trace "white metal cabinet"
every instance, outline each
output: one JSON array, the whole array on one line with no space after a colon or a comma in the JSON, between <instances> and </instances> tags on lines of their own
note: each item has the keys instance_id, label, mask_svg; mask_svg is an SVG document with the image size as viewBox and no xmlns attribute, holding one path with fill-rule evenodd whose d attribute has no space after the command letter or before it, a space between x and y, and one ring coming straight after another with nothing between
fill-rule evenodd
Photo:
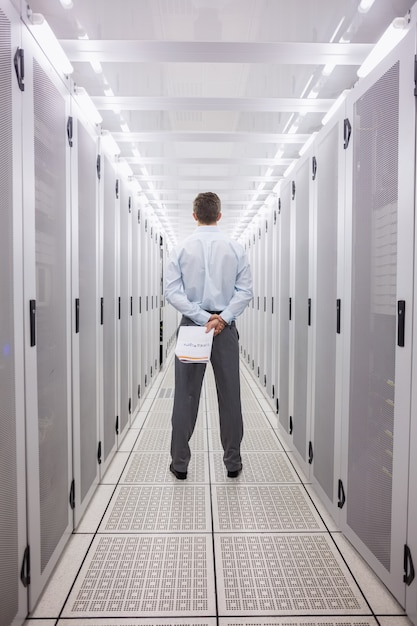
<instances>
[{"instance_id":1,"label":"white metal cabinet","mask_svg":"<svg viewBox=\"0 0 417 626\"><path fill-rule=\"evenodd\" d=\"M290 292L291 296L290 351L290 375L289 386L290 390L289 409L291 419L290 430L292 434L294 444L302 460L306 462L308 453L311 461L311 450L307 451L308 443L309 426L307 422L308 344L308 328L310 317L308 291L309 267L309 240L310 196L309 192L310 164L308 160L304 158L300 163L294 176L291 192L293 201L291 207L291 235L292 249L290 254L291 276Z\"/></svg>"},{"instance_id":2,"label":"white metal cabinet","mask_svg":"<svg viewBox=\"0 0 417 626\"><path fill-rule=\"evenodd\" d=\"M40 51L27 31L23 30L23 47L25 51L25 91L23 103L24 276L25 290L25 353L27 458L28 528L31 568L31 583L29 589L29 609L32 609L44 585L59 557L73 527L70 493L72 480L71 376L70 206L69 181L70 149L67 138L67 126L70 96L67 87Z\"/></svg>"},{"instance_id":3,"label":"white metal cabinet","mask_svg":"<svg viewBox=\"0 0 417 626\"><path fill-rule=\"evenodd\" d=\"M116 170L115 165L107 154L102 151L101 156L101 177L100 182L101 250L102 284L101 321L103 330L102 359L102 391L101 396L102 404L100 414L100 452L101 476L105 472L116 448L116 428L118 411L117 384L117 373L118 369L117 352L118 299L117 290L117 272L116 261L117 229L118 201L116 194Z\"/></svg>"},{"instance_id":4,"label":"white metal cabinet","mask_svg":"<svg viewBox=\"0 0 417 626\"><path fill-rule=\"evenodd\" d=\"M141 345L140 342L140 319L139 315L140 275L140 264L141 260L140 245L140 209L133 196L132 223L132 318L132 356L131 387L132 409L132 416L135 412L137 407L140 394L141 367L140 354Z\"/></svg>"},{"instance_id":5,"label":"white metal cabinet","mask_svg":"<svg viewBox=\"0 0 417 626\"><path fill-rule=\"evenodd\" d=\"M318 135L311 152L313 218L310 230L312 268L310 272L311 320L312 339L311 352L311 399L310 403L312 448L314 452L311 476L314 485L334 517L338 518L337 487L340 471L340 382L342 377L341 364L341 308L346 305L338 295L343 293L344 263L344 196L345 152L343 146L343 124L344 110Z\"/></svg>"},{"instance_id":6,"label":"white metal cabinet","mask_svg":"<svg viewBox=\"0 0 417 626\"><path fill-rule=\"evenodd\" d=\"M131 349L132 339L131 320L133 312L133 296L131 300L131 235L132 199L128 181L120 177L120 235L119 258L119 282L120 286L119 295L119 307L120 333L119 344L120 366L119 386L120 392L120 408L118 428L119 442L129 425L129 418L132 408L132 400L130 387L131 371Z\"/></svg>"},{"instance_id":7,"label":"white metal cabinet","mask_svg":"<svg viewBox=\"0 0 417 626\"><path fill-rule=\"evenodd\" d=\"M26 530L24 400L23 289L22 201L21 122L22 93L19 88L14 68L14 56L21 45L21 30L19 17L8 1L0 0L0 234L0 245L2 260L0 267L0 322L0 496L0 622L1 626L22 622L27 612L27 569Z\"/></svg>"},{"instance_id":8,"label":"white metal cabinet","mask_svg":"<svg viewBox=\"0 0 417 626\"><path fill-rule=\"evenodd\" d=\"M351 304L347 321L349 341L345 343L345 386L342 441L348 442L343 464L343 480L346 502L342 512L343 530L400 602L405 605L404 564L404 547L406 543L408 462L410 423L411 351L413 277L412 272L414 218L414 176L415 120L414 69L415 37L413 31L355 90L347 102L347 115L352 133L348 149L347 202L347 232L350 245L347 250L347 268L352 267L344 299Z\"/></svg>"},{"instance_id":9,"label":"white metal cabinet","mask_svg":"<svg viewBox=\"0 0 417 626\"><path fill-rule=\"evenodd\" d=\"M84 120L81 112L74 101L72 101L72 124L73 132L71 156L72 214L72 303L73 310L72 337L72 365L73 377L72 384L74 484L75 499L74 524L76 528L98 484L99 476L98 458L100 388L99 347L100 309L99 292L98 197L98 173L97 168L98 140L97 131Z\"/></svg>"},{"instance_id":10,"label":"white metal cabinet","mask_svg":"<svg viewBox=\"0 0 417 626\"><path fill-rule=\"evenodd\" d=\"M292 312L292 300L290 303L290 238L291 216L291 183L288 182L281 187L280 202L280 220L278 249L279 259L278 324L278 367L277 371L278 377L278 385L277 402L279 423L287 434L290 430L289 409L289 353L290 331L290 319Z\"/></svg>"}]
</instances>

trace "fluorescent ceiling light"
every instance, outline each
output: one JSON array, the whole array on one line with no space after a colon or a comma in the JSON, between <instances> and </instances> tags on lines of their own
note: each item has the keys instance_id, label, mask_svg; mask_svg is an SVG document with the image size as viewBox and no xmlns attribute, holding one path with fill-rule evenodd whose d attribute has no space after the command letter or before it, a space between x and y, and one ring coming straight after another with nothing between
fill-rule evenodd
<instances>
[{"instance_id":1,"label":"fluorescent ceiling light","mask_svg":"<svg viewBox=\"0 0 417 626\"><path fill-rule=\"evenodd\" d=\"M297 160L294 160L288 167L284 173L284 177L288 177L289 175L293 170L296 164Z\"/></svg>"},{"instance_id":2,"label":"fluorescent ceiling light","mask_svg":"<svg viewBox=\"0 0 417 626\"><path fill-rule=\"evenodd\" d=\"M316 87L312 89L307 96L308 99L313 99L318 97L319 92L317 88L318 87Z\"/></svg>"},{"instance_id":3,"label":"fluorescent ceiling light","mask_svg":"<svg viewBox=\"0 0 417 626\"><path fill-rule=\"evenodd\" d=\"M263 190L265 186L265 184L267 183L263 182L258 186L257 192L259 192Z\"/></svg>"},{"instance_id":4,"label":"fluorescent ceiling light","mask_svg":"<svg viewBox=\"0 0 417 626\"><path fill-rule=\"evenodd\" d=\"M66 9L70 9L73 8L73 1L71 0L59 0L61 5Z\"/></svg>"},{"instance_id":5,"label":"fluorescent ceiling light","mask_svg":"<svg viewBox=\"0 0 417 626\"><path fill-rule=\"evenodd\" d=\"M325 65L322 70L322 75L328 77L326 76L330 76L334 70L336 66L332 63L329 63Z\"/></svg>"},{"instance_id":6,"label":"fluorescent ceiling light","mask_svg":"<svg viewBox=\"0 0 417 626\"><path fill-rule=\"evenodd\" d=\"M361 13L367 13L372 6L374 4L375 0L361 0L360 5L359 3L358 11Z\"/></svg>"},{"instance_id":7,"label":"fluorescent ceiling light","mask_svg":"<svg viewBox=\"0 0 417 626\"><path fill-rule=\"evenodd\" d=\"M84 113L91 123L96 124L101 124L103 120L101 116L96 107L92 101L86 90L82 87L76 86L75 91L76 97L79 104Z\"/></svg>"},{"instance_id":8,"label":"fluorescent ceiling light","mask_svg":"<svg viewBox=\"0 0 417 626\"><path fill-rule=\"evenodd\" d=\"M108 131L102 131L101 135L102 141L102 143L105 149L111 154L115 156L119 155L120 153L120 149L114 138L110 132Z\"/></svg>"},{"instance_id":9,"label":"fluorescent ceiling light","mask_svg":"<svg viewBox=\"0 0 417 626\"><path fill-rule=\"evenodd\" d=\"M42 14L34 13L30 15L31 29L39 44L55 67L61 71L65 75L69 75L73 73L73 68L69 60L55 35Z\"/></svg>"},{"instance_id":10,"label":"fluorescent ceiling light","mask_svg":"<svg viewBox=\"0 0 417 626\"><path fill-rule=\"evenodd\" d=\"M121 130L124 132L129 133L130 131L128 124L125 122L124 122L120 124Z\"/></svg>"},{"instance_id":11,"label":"fluorescent ceiling light","mask_svg":"<svg viewBox=\"0 0 417 626\"><path fill-rule=\"evenodd\" d=\"M101 74L103 73L103 69L100 62L98 61L90 61L90 64L92 68L96 74Z\"/></svg>"},{"instance_id":12,"label":"fluorescent ceiling light","mask_svg":"<svg viewBox=\"0 0 417 626\"><path fill-rule=\"evenodd\" d=\"M408 22L407 18L395 18L375 45L357 72L358 77L362 78L369 74L373 68L377 66L380 61L387 56L392 49L404 38L408 31L407 27L409 22Z\"/></svg>"},{"instance_id":13,"label":"fluorescent ceiling light","mask_svg":"<svg viewBox=\"0 0 417 626\"><path fill-rule=\"evenodd\" d=\"M273 168L269 167L271 168L268 168L265 174L265 177L269 177L271 176L273 172Z\"/></svg>"},{"instance_id":14,"label":"fluorescent ceiling light","mask_svg":"<svg viewBox=\"0 0 417 626\"><path fill-rule=\"evenodd\" d=\"M314 77L314 75L312 74L309 79L301 94L300 93L300 98L303 98L305 95L310 86L312 81L313 81Z\"/></svg>"},{"instance_id":15,"label":"fluorescent ceiling light","mask_svg":"<svg viewBox=\"0 0 417 626\"><path fill-rule=\"evenodd\" d=\"M332 36L329 41L331 43L333 43L345 19L345 16L343 16L340 21L335 30Z\"/></svg>"},{"instance_id":16,"label":"fluorescent ceiling light","mask_svg":"<svg viewBox=\"0 0 417 626\"><path fill-rule=\"evenodd\" d=\"M299 152L299 155L302 156L307 151L314 141L317 135L317 132L315 132L311 134L309 138L302 147Z\"/></svg>"},{"instance_id":17,"label":"fluorescent ceiling light","mask_svg":"<svg viewBox=\"0 0 417 626\"><path fill-rule=\"evenodd\" d=\"M344 101L349 91L348 89L345 89L339 96L335 101L323 118L322 121L322 125L325 125L331 118Z\"/></svg>"},{"instance_id":18,"label":"fluorescent ceiling light","mask_svg":"<svg viewBox=\"0 0 417 626\"><path fill-rule=\"evenodd\" d=\"M140 152L137 147L133 147L132 150L133 155L138 158L140 158Z\"/></svg>"},{"instance_id":19,"label":"fluorescent ceiling light","mask_svg":"<svg viewBox=\"0 0 417 626\"><path fill-rule=\"evenodd\" d=\"M108 85L104 87L104 92L105 96L109 97L113 97L114 95L114 93L110 86L109 87Z\"/></svg>"},{"instance_id":20,"label":"fluorescent ceiling light","mask_svg":"<svg viewBox=\"0 0 417 626\"><path fill-rule=\"evenodd\" d=\"M274 157L274 161L279 161L282 157L284 153L285 152L281 149L279 149L275 155Z\"/></svg>"}]
</instances>

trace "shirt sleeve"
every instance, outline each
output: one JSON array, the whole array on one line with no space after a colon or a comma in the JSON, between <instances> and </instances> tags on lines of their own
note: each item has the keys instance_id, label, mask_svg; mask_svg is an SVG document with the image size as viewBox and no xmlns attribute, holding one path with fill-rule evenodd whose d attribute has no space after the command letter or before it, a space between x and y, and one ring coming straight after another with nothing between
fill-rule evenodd
<instances>
[{"instance_id":1,"label":"shirt sleeve","mask_svg":"<svg viewBox=\"0 0 417 626\"><path fill-rule=\"evenodd\" d=\"M234 293L228 305L221 314L222 319L228 324L242 313L253 297L252 276L250 266L246 255L244 254L241 259L240 265L236 279Z\"/></svg>"},{"instance_id":2,"label":"shirt sleeve","mask_svg":"<svg viewBox=\"0 0 417 626\"><path fill-rule=\"evenodd\" d=\"M166 272L165 289L164 294L167 301L177 310L183 315L189 318L197 324L202 326L206 324L210 318L210 314L202 309L199 305L190 301L185 294L180 266L179 267L178 257L174 249L167 265Z\"/></svg>"}]
</instances>

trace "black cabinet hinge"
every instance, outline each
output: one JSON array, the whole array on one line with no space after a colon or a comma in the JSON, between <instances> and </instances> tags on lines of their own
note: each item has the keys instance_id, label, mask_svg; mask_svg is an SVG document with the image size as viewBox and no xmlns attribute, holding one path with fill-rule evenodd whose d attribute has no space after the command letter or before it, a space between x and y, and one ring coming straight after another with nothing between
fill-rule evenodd
<instances>
[{"instance_id":1,"label":"black cabinet hinge","mask_svg":"<svg viewBox=\"0 0 417 626\"><path fill-rule=\"evenodd\" d=\"M277 221L277 212L278 211L274 210L274 225L276 225Z\"/></svg>"},{"instance_id":2,"label":"black cabinet hinge","mask_svg":"<svg viewBox=\"0 0 417 626\"><path fill-rule=\"evenodd\" d=\"M275 387L276 386L272 385L272 398L276 397L275 396Z\"/></svg>"},{"instance_id":3,"label":"black cabinet hinge","mask_svg":"<svg viewBox=\"0 0 417 626\"><path fill-rule=\"evenodd\" d=\"M292 190L292 200L296 199L295 198L296 192L296 184L294 180L293 179L291 188Z\"/></svg>"},{"instance_id":4,"label":"black cabinet hinge","mask_svg":"<svg viewBox=\"0 0 417 626\"><path fill-rule=\"evenodd\" d=\"M128 405L128 411L130 415L132 411L132 400L133 399L129 398Z\"/></svg>"},{"instance_id":5,"label":"black cabinet hinge","mask_svg":"<svg viewBox=\"0 0 417 626\"><path fill-rule=\"evenodd\" d=\"M117 200L119 197L119 179L116 179L115 186L115 196Z\"/></svg>"},{"instance_id":6,"label":"black cabinet hinge","mask_svg":"<svg viewBox=\"0 0 417 626\"><path fill-rule=\"evenodd\" d=\"M143 297L139 296L139 312L141 315L142 311L142 298Z\"/></svg>"},{"instance_id":7,"label":"black cabinet hinge","mask_svg":"<svg viewBox=\"0 0 417 626\"><path fill-rule=\"evenodd\" d=\"M26 589L28 587L31 581L30 562L30 547L31 546L27 545L24 552L21 569L20 574L20 578L23 585Z\"/></svg>"},{"instance_id":8,"label":"black cabinet hinge","mask_svg":"<svg viewBox=\"0 0 417 626\"><path fill-rule=\"evenodd\" d=\"M25 91L24 78L24 51L22 48L18 47L14 56L14 64L16 75L17 80L20 91Z\"/></svg>"},{"instance_id":9,"label":"black cabinet hinge","mask_svg":"<svg viewBox=\"0 0 417 626\"><path fill-rule=\"evenodd\" d=\"M70 147L73 147L73 117L71 116L68 117L67 126L67 133L68 143Z\"/></svg>"},{"instance_id":10,"label":"black cabinet hinge","mask_svg":"<svg viewBox=\"0 0 417 626\"><path fill-rule=\"evenodd\" d=\"M312 464L314 455L313 452L313 446L311 441L309 442L308 455L308 463L311 464Z\"/></svg>"},{"instance_id":11,"label":"black cabinet hinge","mask_svg":"<svg viewBox=\"0 0 417 626\"><path fill-rule=\"evenodd\" d=\"M289 301L289 319L291 322L292 316L292 299L290 296Z\"/></svg>"},{"instance_id":12,"label":"black cabinet hinge","mask_svg":"<svg viewBox=\"0 0 417 626\"><path fill-rule=\"evenodd\" d=\"M403 581L407 586L411 585L415 577L415 572L411 552L409 547L405 543L404 548L404 572Z\"/></svg>"},{"instance_id":13,"label":"black cabinet hinge","mask_svg":"<svg viewBox=\"0 0 417 626\"><path fill-rule=\"evenodd\" d=\"M139 400L141 396L141 387L139 383L138 388L138 392L137 390L138 398Z\"/></svg>"},{"instance_id":14,"label":"black cabinet hinge","mask_svg":"<svg viewBox=\"0 0 417 626\"><path fill-rule=\"evenodd\" d=\"M130 315L133 316L133 296L131 296L130 299Z\"/></svg>"},{"instance_id":15,"label":"black cabinet hinge","mask_svg":"<svg viewBox=\"0 0 417 626\"><path fill-rule=\"evenodd\" d=\"M115 431L118 436L119 432L119 417L117 414L115 422Z\"/></svg>"},{"instance_id":16,"label":"black cabinet hinge","mask_svg":"<svg viewBox=\"0 0 417 626\"><path fill-rule=\"evenodd\" d=\"M338 484L338 508L342 509L346 501L346 498L343 483L341 479L339 479Z\"/></svg>"},{"instance_id":17,"label":"black cabinet hinge","mask_svg":"<svg viewBox=\"0 0 417 626\"><path fill-rule=\"evenodd\" d=\"M308 326L311 326L311 298L308 298Z\"/></svg>"},{"instance_id":18,"label":"black cabinet hinge","mask_svg":"<svg viewBox=\"0 0 417 626\"><path fill-rule=\"evenodd\" d=\"M293 417L291 416L289 416L289 434L291 435L293 432Z\"/></svg>"},{"instance_id":19,"label":"black cabinet hinge","mask_svg":"<svg viewBox=\"0 0 417 626\"><path fill-rule=\"evenodd\" d=\"M313 156L312 159L312 179L313 181L316 179L317 171L317 160L315 156Z\"/></svg>"},{"instance_id":20,"label":"black cabinet hinge","mask_svg":"<svg viewBox=\"0 0 417 626\"><path fill-rule=\"evenodd\" d=\"M75 509L75 480L73 479L71 483L69 498L69 502L71 509Z\"/></svg>"},{"instance_id":21,"label":"black cabinet hinge","mask_svg":"<svg viewBox=\"0 0 417 626\"><path fill-rule=\"evenodd\" d=\"M344 118L344 149L347 149L350 141L352 128L350 122L348 118Z\"/></svg>"},{"instance_id":22,"label":"black cabinet hinge","mask_svg":"<svg viewBox=\"0 0 417 626\"><path fill-rule=\"evenodd\" d=\"M98 442L97 459L99 465L100 465L102 461L102 442L100 441Z\"/></svg>"},{"instance_id":23,"label":"black cabinet hinge","mask_svg":"<svg viewBox=\"0 0 417 626\"><path fill-rule=\"evenodd\" d=\"M276 398L276 413L279 414L279 400L280 399Z\"/></svg>"},{"instance_id":24,"label":"black cabinet hinge","mask_svg":"<svg viewBox=\"0 0 417 626\"><path fill-rule=\"evenodd\" d=\"M103 325L104 323L104 299L102 296L100 299L100 325Z\"/></svg>"},{"instance_id":25,"label":"black cabinet hinge","mask_svg":"<svg viewBox=\"0 0 417 626\"><path fill-rule=\"evenodd\" d=\"M128 203L128 210L130 214L132 210L132 200L131 196L129 196Z\"/></svg>"},{"instance_id":26,"label":"black cabinet hinge","mask_svg":"<svg viewBox=\"0 0 417 626\"><path fill-rule=\"evenodd\" d=\"M282 213L281 212L281 198L279 198L278 201L278 214Z\"/></svg>"},{"instance_id":27,"label":"black cabinet hinge","mask_svg":"<svg viewBox=\"0 0 417 626\"><path fill-rule=\"evenodd\" d=\"M98 180L102 179L101 178L101 155L99 154L97 155L96 164L96 168Z\"/></svg>"},{"instance_id":28,"label":"black cabinet hinge","mask_svg":"<svg viewBox=\"0 0 417 626\"><path fill-rule=\"evenodd\" d=\"M138 224L142 223L141 222L141 212L139 208L138 210Z\"/></svg>"},{"instance_id":29,"label":"black cabinet hinge","mask_svg":"<svg viewBox=\"0 0 417 626\"><path fill-rule=\"evenodd\" d=\"M119 295L118 300L118 318L120 321L121 317L121 298Z\"/></svg>"}]
</instances>

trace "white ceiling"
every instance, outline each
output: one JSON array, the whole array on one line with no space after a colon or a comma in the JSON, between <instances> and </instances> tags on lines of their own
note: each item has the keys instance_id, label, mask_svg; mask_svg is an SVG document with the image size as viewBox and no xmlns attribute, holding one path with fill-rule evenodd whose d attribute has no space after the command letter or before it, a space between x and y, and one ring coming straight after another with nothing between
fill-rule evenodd
<instances>
[{"instance_id":1,"label":"white ceiling","mask_svg":"<svg viewBox=\"0 0 417 626\"><path fill-rule=\"evenodd\" d=\"M42 13L59 39L74 67L73 81L87 90L103 117L102 127L112 132L148 200L172 239L179 241L193 230L192 200L199 191L215 191L222 199L223 215L221 226L229 235L238 237L267 199L272 200L275 187L311 133L320 129L323 115L342 91L353 86L357 79L356 71L370 49L393 19L406 13L415 0L376 0L367 12L360 12L360 0L73 0L73 8L64 9L59 0L29 0L31 11ZM102 73L95 73L90 61L100 61ZM331 69L328 64L335 65L329 75L323 75L323 68Z\"/></svg>"}]
</instances>

